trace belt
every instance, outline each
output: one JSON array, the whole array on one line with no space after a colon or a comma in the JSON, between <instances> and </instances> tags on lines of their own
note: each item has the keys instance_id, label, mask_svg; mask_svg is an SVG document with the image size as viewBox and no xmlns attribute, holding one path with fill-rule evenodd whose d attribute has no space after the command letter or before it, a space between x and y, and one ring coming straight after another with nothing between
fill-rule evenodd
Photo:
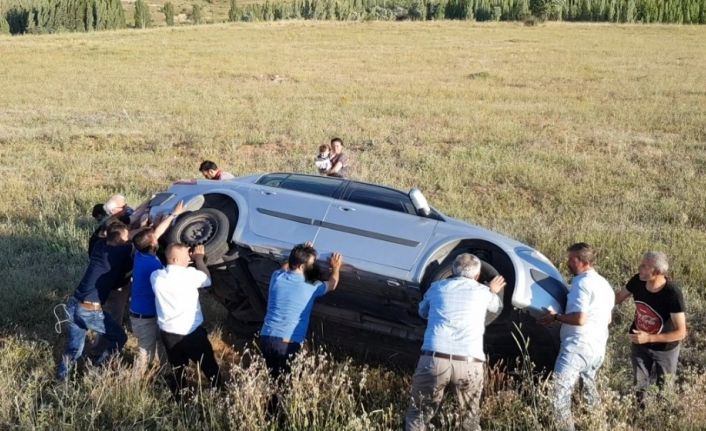
<instances>
[{"instance_id":1,"label":"belt","mask_svg":"<svg viewBox=\"0 0 706 431\"><path fill-rule=\"evenodd\" d=\"M100 303L90 302L79 302L79 305L83 308L90 311L100 311L102 310L101 305Z\"/></svg>"},{"instance_id":2,"label":"belt","mask_svg":"<svg viewBox=\"0 0 706 431\"><path fill-rule=\"evenodd\" d=\"M428 356L457 361L468 361L483 362L476 358L468 356L454 355L443 353L427 350L422 350L421 353L422 356Z\"/></svg>"},{"instance_id":3,"label":"belt","mask_svg":"<svg viewBox=\"0 0 706 431\"><path fill-rule=\"evenodd\" d=\"M157 317L155 316L157 315L149 314L143 314L137 313L130 311L129 314L131 317L139 319L149 319Z\"/></svg>"}]
</instances>

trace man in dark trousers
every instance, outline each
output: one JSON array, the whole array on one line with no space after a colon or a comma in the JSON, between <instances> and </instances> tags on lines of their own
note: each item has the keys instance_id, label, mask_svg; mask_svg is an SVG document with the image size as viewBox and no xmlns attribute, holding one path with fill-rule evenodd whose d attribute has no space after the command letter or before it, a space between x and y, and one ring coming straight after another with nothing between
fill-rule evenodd
<instances>
[{"instance_id":1,"label":"man in dark trousers","mask_svg":"<svg viewBox=\"0 0 706 431\"><path fill-rule=\"evenodd\" d=\"M681 291L677 285L667 277L669 265L666 255L660 252L651 251L644 254L636 275L632 277L625 287L616 294L616 303L620 304L632 295L635 305L635 316L629 335L632 345L631 356L634 374L634 381L637 391L638 400L643 406L645 391L649 385L656 383L661 389L667 376L672 376L676 373L681 340L685 338L687 332L684 301Z\"/></svg>"},{"instance_id":2,"label":"man in dark trousers","mask_svg":"<svg viewBox=\"0 0 706 431\"><path fill-rule=\"evenodd\" d=\"M113 353L120 350L127 340L126 335L122 328L103 307L112 289L122 283L127 273L131 271L132 263L132 247L128 242L128 228L121 224L112 224L108 230L106 239L97 241L90 256L89 264L83 277L66 307L69 320L67 346L58 367L56 376L59 381L67 381L72 366L81 356L84 349L87 329L102 335L106 345L97 356L96 364L100 365Z\"/></svg>"},{"instance_id":3,"label":"man in dark trousers","mask_svg":"<svg viewBox=\"0 0 706 431\"><path fill-rule=\"evenodd\" d=\"M267 310L260 336L260 346L267 365L273 377L277 378L281 373L289 371L288 359L299 351L305 339L314 302L318 298L336 289L340 276L340 268L342 264L342 256L338 253L333 253L330 259L331 274L327 282L318 281L308 282L305 276L314 269L317 253L311 243L297 245L291 252L287 262L278 270L273 273L270 283Z\"/></svg>"},{"instance_id":4,"label":"man in dark trousers","mask_svg":"<svg viewBox=\"0 0 706 431\"><path fill-rule=\"evenodd\" d=\"M191 360L198 364L213 388L220 384L219 369L206 330L202 327L203 317L199 300L199 289L211 286L210 273L205 263L204 245L197 245L191 253L188 246L183 244L170 244L165 251L167 267L152 272L151 283L155 295L157 318L163 344L174 373L174 380L170 382L171 389L178 399L181 395L181 390L185 385L185 368ZM195 268L189 266L191 259L195 263Z\"/></svg>"}]
</instances>

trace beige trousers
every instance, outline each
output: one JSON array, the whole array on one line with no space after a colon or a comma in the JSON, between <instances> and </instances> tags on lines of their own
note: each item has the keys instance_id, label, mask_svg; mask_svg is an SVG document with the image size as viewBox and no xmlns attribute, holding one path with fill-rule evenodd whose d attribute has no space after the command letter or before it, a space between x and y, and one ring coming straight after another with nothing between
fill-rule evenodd
<instances>
[{"instance_id":1,"label":"beige trousers","mask_svg":"<svg viewBox=\"0 0 706 431\"><path fill-rule=\"evenodd\" d=\"M424 430L441 405L446 388L451 385L454 389L460 405L461 429L474 431L480 430L479 417L479 403L482 391L484 374L483 363L478 361L458 361L429 356L421 356L414 374L412 384L411 403L406 413L405 430L410 431L417 431Z\"/></svg>"},{"instance_id":2,"label":"beige trousers","mask_svg":"<svg viewBox=\"0 0 706 431\"><path fill-rule=\"evenodd\" d=\"M130 318L132 332L137 339L138 345L138 353L134 363L134 369L140 374L144 374L155 358L159 362L161 358L165 357L163 348L159 339L159 330L156 316L153 318L136 318L132 316Z\"/></svg>"}]
</instances>

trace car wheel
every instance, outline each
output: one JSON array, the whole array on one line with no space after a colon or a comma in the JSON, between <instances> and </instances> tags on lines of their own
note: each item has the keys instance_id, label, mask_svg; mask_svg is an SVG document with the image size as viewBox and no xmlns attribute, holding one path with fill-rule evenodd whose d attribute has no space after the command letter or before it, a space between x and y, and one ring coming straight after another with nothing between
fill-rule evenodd
<instances>
[{"instance_id":1,"label":"car wheel","mask_svg":"<svg viewBox=\"0 0 706 431\"><path fill-rule=\"evenodd\" d=\"M190 246L199 245L204 245L207 258L210 262L214 262L222 258L229 248L228 234L230 228L228 218L223 212L213 208L203 208L193 212L185 213L179 217L166 236L167 243L182 243Z\"/></svg>"}]
</instances>

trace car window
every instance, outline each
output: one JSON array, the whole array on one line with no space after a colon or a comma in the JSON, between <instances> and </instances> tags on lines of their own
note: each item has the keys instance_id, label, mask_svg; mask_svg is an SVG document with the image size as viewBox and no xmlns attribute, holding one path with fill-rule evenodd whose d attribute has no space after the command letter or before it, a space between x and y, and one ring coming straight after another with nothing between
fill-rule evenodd
<instances>
[{"instance_id":1,"label":"car window","mask_svg":"<svg viewBox=\"0 0 706 431\"><path fill-rule=\"evenodd\" d=\"M279 185L280 188L285 189L309 193L329 197L333 197L337 189L341 186L342 180L334 178L314 176L294 175L290 175L281 181Z\"/></svg>"},{"instance_id":2,"label":"car window","mask_svg":"<svg viewBox=\"0 0 706 431\"><path fill-rule=\"evenodd\" d=\"M257 181L257 184L262 185L273 187L280 187L281 182L291 174L278 173L273 174L269 174L262 177Z\"/></svg>"},{"instance_id":3,"label":"car window","mask_svg":"<svg viewBox=\"0 0 706 431\"><path fill-rule=\"evenodd\" d=\"M416 214L415 209L409 197L402 192L387 188L365 184L352 183L350 187L345 200L384 209L411 214Z\"/></svg>"}]
</instances>

